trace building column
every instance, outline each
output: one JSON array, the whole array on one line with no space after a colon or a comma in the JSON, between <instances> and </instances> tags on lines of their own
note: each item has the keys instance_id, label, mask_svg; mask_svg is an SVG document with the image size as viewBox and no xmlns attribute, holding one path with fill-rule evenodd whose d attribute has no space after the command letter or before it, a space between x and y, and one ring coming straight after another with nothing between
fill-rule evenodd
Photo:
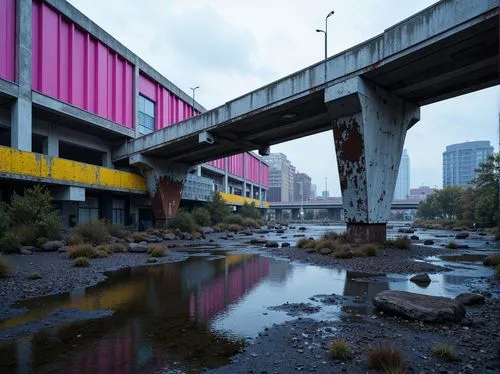
<instances>
[{"instance_id":1,"label":"building column","mask_svg":"<svg viewBox=\"0 0 500 374\"><path fill-rule=\"evenodd\" d=\"M16 76L19 89L18 99L13 104L11 112L11 147L19 150L32 151L32 0L16 0Z\"/></svg>"},{"instance_id":2,"label":"building column","mask_svg":"<svg viewBox=\"0 0 500 374\"><path fill-rule=\"evenodd\" d=\"M247 154L245 153L243 153L243 193L243 197L247 197L246 194L247 183L246 166L246 160Z\"/></svg>"},{"instance_id":3,"label":"building column","mask_svg":"<svg viewBox=\"0 0 500 374\"><path fill-rule=\"evenodd\" d=\"M180 204L184 182L190 167L183 164L173 164L161 159L139 155L130 156L129 164L138 167L145 178L155 218L155 225L158 227L165 227L169 219L176 215Z\"/></svg>"},{"instance_id":4,"label":"building column","mask_svg":"<svg viewBox=\"0 0 500 374\"><path fill-rule=\"evenodd\" d=\"M259 195L260 207L263 208L264 206L263 200L262 197L262 162L259 158L259 187L258 185Z\"/></svg>"},{"instance_id":5,"label":"building column","mask_svg":"<svg viewBox=\"0 0 500 374\"><path fill-rule=\"evenodd\" d=\"M136 59L134 67L133 86L133 96L134 94L133 101L134 107L133 112L134 114L133 121L135 133L135 138L137 138L141 136L139 129L139 113L138 108L139 88L139 84L140 70L138 65L140 60Z\"/></svg>"},{"instance_id":6,"label":"building column","mask_svg":"<svg viewBox=\"0 0 500 374\"><path fill-rule=\"evenodd\" d=\"M113 162L112 161L111 152L109 151L102 153L102 166L108 168L114 168Z\"/></svg>"},{"instance_id":7,"label":"building column","mask_svg":"<svg viewBox=\"0 0 500 374\"><path fill-rule=\"evenodd\" d=\"M223 184L224 192L226 193L230 193L229 188L228 176L228 172L229 166L228 157L225 157L224 160L224 180Z\"/></svg>"},{"instance_id":8,"label":"building column","mask_svg":"<svg viewBox=\"0 0 500 374\"><path fill-rule=\"evenodd\" d=\"M58 134L53 125L49 125L48 132L48 136L43 139L42 147L43 149L43 154L53 157L59 157L59 138Z\"/></svg>"},{"instance_id":9,"label":"building column","mask_svg":"<svg viewBox=\"0 0 500 374\"><path fill-rule=\"evenodd\" d=\"M348 239L358 242L383 242L386 237L386 224L388 220L402 152L407 129L420 119L420 108L389 92L366 81L360 77L356 77L330 87L325 90L325 102L332 120L339 175L346 221Z\"/></svg>"}]
</instances>

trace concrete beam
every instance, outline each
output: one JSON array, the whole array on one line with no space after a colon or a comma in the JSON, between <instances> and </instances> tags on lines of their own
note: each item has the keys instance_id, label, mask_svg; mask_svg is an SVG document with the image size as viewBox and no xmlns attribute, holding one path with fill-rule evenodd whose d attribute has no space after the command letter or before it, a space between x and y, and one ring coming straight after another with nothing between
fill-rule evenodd
<instances>
[{"instance_id":1,"label":"concrete beam","mask_svg":"<svg viewBox=\"0 0 500 374\"><path fill-rule=\"evenodd\" d=\"M4 79L0 78L0 94L14 98L17 98L19 94L19 87L16 83L8 81Z\"/></svg>"},{"instance_id":2,"label":"concrete beam","mask_svg":"<svg viewBox=\"0 0 500 374\"><path fill-rule=\"evenodd\" d=\"M325 101L333 123L333 132L337 157L338 168L348 233L351 239L362 241L385 241L385 225L388 220L402 152L407 129L420 119L420 109L413 104L406 102L399 97L358 77L325 89Z\"/></svg>"},{"instance_id":3,"label":"concrete beam","mask_svg":"<svg viewBox=\"0 0 500 374\"><path fill-rule=\"evenodd\" d=\"M17 99L12 107L11 120L11 147L25 151L32 151L32 47L32 0L16 0L16 71L18 87L18 94Z\"/></svg>"}]
</instances>

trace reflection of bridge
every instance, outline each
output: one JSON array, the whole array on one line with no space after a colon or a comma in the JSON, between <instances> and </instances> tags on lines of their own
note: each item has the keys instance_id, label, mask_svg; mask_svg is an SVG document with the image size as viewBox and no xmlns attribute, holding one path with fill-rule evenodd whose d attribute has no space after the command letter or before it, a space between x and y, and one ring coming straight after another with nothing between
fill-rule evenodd
<instances>
[{"instance_id":1,"label":"reflection of bridge","mask_svg":"<svg viewBox=\"0 0 500 374\"><path fill-rule=\"evenodd\" d=\"M318 209L324 209L328 211L328 217L335 220L340 221L344 219L343 214L343 207L342 198L334 198L326 200L309 201L299 202L271 202L269 206L270 209L274 209L276 219L282 219L284 210L291 210L291 217L298 219L301 207L305 210ZM418 201L412 200L397 200L392 202L391 209L395 210L398 209L405 210L418 208Z\"/></svg>"}]
</instances>

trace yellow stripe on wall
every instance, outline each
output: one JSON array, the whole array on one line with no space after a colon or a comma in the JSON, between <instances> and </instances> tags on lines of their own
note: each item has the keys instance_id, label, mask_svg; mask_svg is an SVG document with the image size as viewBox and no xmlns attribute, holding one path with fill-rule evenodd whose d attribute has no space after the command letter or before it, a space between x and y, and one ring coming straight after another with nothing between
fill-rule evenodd
<instances>
[{"instance_id":1,"label":"yellow stripe on wall","mask_svg":"<svg viewBox=\"0 0 500 374\"><path fill-rule=\"evenodd\" d=\"M75 161L52 157L45 155L0 146L0 173L14 174L24 176L39 178L51 179L57 181L77 183L87 185L91 187L114 188L143 193L147 192L146 184L142 176L132 173L88 164Z\"/></svg>"},{"instance_id":2,"label":"yellow stripe on wall","mask_svg":"<svg viewBox=\"0 0 500 374\"><path fill-rule=\"evenodd\" d=\"M226 193L221 193L221 197L229 204L238 205L242 205L246 202L250 205L253 201L255 203L256 207L260 208L261 204L261 201L256 199L249 198L237 195ZM264 202L264 208L269 208L269 202Z\"/></svg>"}]
</instances>

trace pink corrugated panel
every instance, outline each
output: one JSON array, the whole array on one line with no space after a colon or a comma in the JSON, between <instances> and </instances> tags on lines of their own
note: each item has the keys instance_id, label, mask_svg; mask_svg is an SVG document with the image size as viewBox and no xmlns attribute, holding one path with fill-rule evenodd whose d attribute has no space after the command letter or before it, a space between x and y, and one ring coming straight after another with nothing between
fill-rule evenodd
<instances>
[{"instance_id":1,"label":"pink corrugated panel","mask_svg":"<svg viewBox=\"0 0 500 374\"><path fill-rule=\"evenodd\" d=\"M33 52L32 56L33 72L32 78L33 88L38 91L120 124L127 127L132 127L133 121L133 68L131 64L87 32L81 29L47 4L38 0L34 0L32 13L33 31Z\"/></svg>"},{"instance_id":2,"label":"pink corrugated panel","mask_svg":"<svg viewBox=\"0 0 500 374\"><path fill-rule=\"evenodd\" d=\"M0 77L11 81L15 81L15 63L16 59L15 52L16 13L15 0L0 0Z\"/></svg>"}]
</instances>

